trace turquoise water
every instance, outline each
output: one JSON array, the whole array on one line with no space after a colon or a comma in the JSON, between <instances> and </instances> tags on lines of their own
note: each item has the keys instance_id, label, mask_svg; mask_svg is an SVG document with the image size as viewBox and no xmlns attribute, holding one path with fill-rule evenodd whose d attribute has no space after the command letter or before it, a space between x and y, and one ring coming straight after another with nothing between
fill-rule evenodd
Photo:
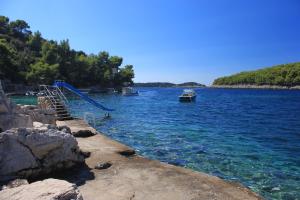
<instances>
[{"instance_id":1,"label":"turquoise water","mask_svg":"<svg viewBox=\"0 0 300 200\"><path fill-rule=\"evenodd\" d=\"M13 96L9 97L13 100L13 102L17 104L30 105L36 105L37 103L37 99L36 97L28 96L23 96L19 95L17 96Z\"/></svg>"},{"instance_id":2,"label":"turquoise water","mask_svg":"<svg viewBox=\"0 0 300 200\"><path fill-rule=\"evenodd\" d=\"M93 95L96 100L116 109L112 114L112 120L102 120L103 112L78 99L71 100L72 112L76 115L82 117L84 112L93 112L96 116L96 128L110 137L137 149L140 154L150 158L204 172L232 181L240 182L257 192L267 199L300 199L300 91L274 90L234 90L212 89L199 89L195 91L199 94L195 103L180 103L177 98L181 93L183 89L169 88L140 88L140 96L126 97L119 95Z\"/></svg>"}]
</instances>

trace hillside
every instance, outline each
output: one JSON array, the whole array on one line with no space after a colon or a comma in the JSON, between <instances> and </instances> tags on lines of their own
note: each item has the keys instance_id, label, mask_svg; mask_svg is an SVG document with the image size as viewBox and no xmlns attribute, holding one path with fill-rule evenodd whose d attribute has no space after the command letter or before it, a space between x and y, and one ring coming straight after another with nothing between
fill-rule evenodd
<instances>
[{"instance_id":1,"label":"hillside","mask_svg":"<svg viewBox=\"0 0 300 200\"><path fill-rule=\"evenodd\" d=\"M223 85L224 86L247 85L260 86L264 85L275 86L292 87L300 85L300 62L292 63L279 65L253 71L243 72L236 74L215 79L212 86L219 86Z\"/></svg>"},{"instance_id":2,"label":"hillside","mask_svg":"<svg viewBox=\"0 0 300 200\"><path fill-rule=\"evenodd\" d=\"M150 82L146 83L134 83L134 86L137 87L207 87L204 85L199 83L193 82L187 82L179 84L172 83L166 82Z\"/></svg>"},{"instance_id":3,"label":"hillside","mask_svg":"<svg viewBox=\"0 0 300 200\"><path fill-rule=\"evenodd\" d=\"M82 51L77 51L71 48L68 40L63 40L59 42L45 39L39 31L32 33L28 24L23 20L10 21L6 16L0 16L0 79L10 80L13 83L20 83L26 85L52 84L55 79L64 80L76 86L83 87L98 85L102 87L111 86L119 86L126 82L132 83L134 76L133 65L128 65L121 67L123 58L118 56L110 56L108 52L102 51L97 54L92 54L88 55Z\"/></svg>"}]
</instances>

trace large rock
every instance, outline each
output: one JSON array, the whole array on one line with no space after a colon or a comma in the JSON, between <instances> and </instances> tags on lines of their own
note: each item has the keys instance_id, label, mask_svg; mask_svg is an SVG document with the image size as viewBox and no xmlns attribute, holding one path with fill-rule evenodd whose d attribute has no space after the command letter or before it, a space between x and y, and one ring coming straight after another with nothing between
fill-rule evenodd
<instances>
[{"instance_id":1,"label":"large rock","mask_svg":"<svg viewBox=\"0 0 300 200\"><path fill-rule=\"evenodd\" d=\"M13 106L12 105L10 101L8 101L2 88L1 81L0 82L0 114L7 113L12 113Z\"/></svg>"},{"instance_id":2,"label":"large rock","mask_svg":"<svg viewBox=\"0 0 300 200\"><path fill-rule=\"evenodd\" d=\"M44 124L55 124L56 120L55 113L55 111L50 109L43 109L37 106L33 105L18 105L16 108L16 113L27 115L28 115L31 117L32 121L40 122Z\"/></svg>"},{"instance_id":3,"label":"large rock","mask_svg":"<svg viewBox=\"0 0 300 200\"><path fill-rule=\"evenodd\" d=\"M0 114L0 132L7 130L14 127L27 127L29 128L33 126L33 122L30 116L28 115L21 114L15 113L7 113L3 114L4 113Z\"/></svg>"},{"instance_id":4,"label":"large rock","mask_svg":"<svg viewBox=\"0 0 300 200\"><path fill-rule=\"evenodd\" d=\"M83 200L82 196L75 185L63 180L51 179L45 179L47 180L39 181L30 184L24 185L17 187L0 191L0 199L3 200L59 200Z\"/></svg>"},{"instance_id":5,"label":"large rock","mask_svg":"<svg viewBox=\"0 0 300 200\"><path fill-rule=\"evenodd\" d=\"M0 84L0 132L9 129L13 127L32 127L32 119L29 115L22 113L17 112L16 108L17 108L15 104L10 101L6 96L3 90L2 91L1 81Z\"/></svg>"},{"instance_id":6,"label":"large rock","mask_svg":"<svg viewBox=\"0 0 300 200\"><path fill-rule=\"evenodd\" d=\"M9 179L15 176L25 178L38 176L42 174L46 174L59 169L69 168L78 163L84 162L84 158L79 149L76 139L70 134L54 129L41 130L26 128L17 128L15 129L11 129L4 132L0 133L0 177L3 179Z\"/></svg>"},{"instance_id":7,"label":"large rock","mask_svg":"<svg viewBox=\"0 0 300 200\"><path fill-rule=\"evenodd\" d=\"M33 127L34 129L43 130L47 130L50 125L49 124L45 124L38 122L34 121L33 123Z\"/></svg>"},{"instance_id":8,"label":"large rock","mask_svg":"<svg viewBox=\"0 0 300 200\"><path fill-rule=\"evenodd\" d=\"M7 98L3 90L1 84L1 80L0 83L0 132L7 130L11 128L25 127L30 128L28 127L33 127L33 121L42 122L40 123L49 124L55 124L56 119L55 115L55 111L54 111L50 109L43 109L33 105L16 105Z\"/></svg>"},{"instance_id":9,"label":"large rock","mask_svg":"<svg viewBox=\"0 0 300 200\"><path fill-rule=\"evenodd\" d=\"M13 114L15 110L15 106L6 96L3 90L1 84L1 80L0 82L0 115L7 114Z\"/></svg>"}]
</instances>

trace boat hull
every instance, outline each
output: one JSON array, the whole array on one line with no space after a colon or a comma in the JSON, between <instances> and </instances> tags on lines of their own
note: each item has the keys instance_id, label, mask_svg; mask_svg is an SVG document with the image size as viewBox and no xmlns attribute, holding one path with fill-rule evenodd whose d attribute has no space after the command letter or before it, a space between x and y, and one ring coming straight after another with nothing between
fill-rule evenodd
<instances>
[{"instance_id":1,"label":"boat hull","mask_svg":"<svg viewBox=\"0 0 300 200\"><path fill-rule=\"evenodd\" d=\"M138 96L140 94L137 92L133 92L135 93L122 93L123 96Z\"/></svg>"},{"instance_id":2,"label":"boat hull","mask_svg":"<svg viewBox=\"0 0 300 200\"><path fill-rule=\"evenodd\" d=\"M196 100L196 96L180 96L179 99L180 102L191 102Z\"/></svg>"}]
</instances>

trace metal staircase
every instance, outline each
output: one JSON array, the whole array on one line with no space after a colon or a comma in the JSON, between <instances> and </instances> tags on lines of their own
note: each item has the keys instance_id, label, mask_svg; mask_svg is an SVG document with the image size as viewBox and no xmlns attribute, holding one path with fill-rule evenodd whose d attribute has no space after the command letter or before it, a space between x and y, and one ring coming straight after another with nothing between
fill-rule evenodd
<instances>
[{"instance_id":1,"label":"metal staircase","mask_svg":"<svg viewBox=\"0 0 300 200\"><path fill-rule=\"evenodd\" d=\"M57 120L61 120L61 121L73 119L69 112L68 105L68 100L59 88L59 87L52 86L46 85L40 85L40 95L46 99L48 103L48 107L56 112L56 116Z\"/></svg>"}]
</instances>

